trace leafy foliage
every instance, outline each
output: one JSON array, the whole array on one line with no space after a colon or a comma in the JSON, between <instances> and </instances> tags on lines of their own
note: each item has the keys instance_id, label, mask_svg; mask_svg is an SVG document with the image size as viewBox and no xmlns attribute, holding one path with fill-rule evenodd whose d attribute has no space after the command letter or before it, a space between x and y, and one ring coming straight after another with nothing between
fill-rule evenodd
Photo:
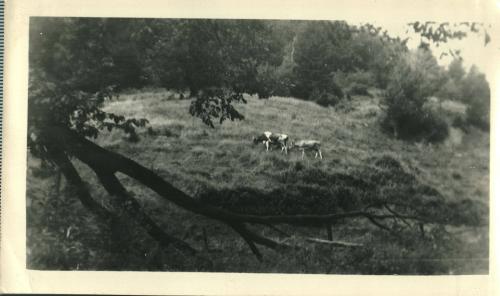
<instances>
[{"instance_id":1,"label":"leafy foliage","mask_svg":"<svg viewBox=\"0 0 500 296\"><path fill-rule=\"evenodd\" d=\"M303 99L314 101L323 106L334 105L344 97L342 89L365 94L361 89L376 86L384 88L387 84L392 67L397 56L406 51L406 40L390 37L386 31L381 32L381 28L377 28L370 24L366 24L359 26L351 26L344 22L321 21L323 22L296 23L296 28L291 34L289 29L285 26L288 38L289 46L285 48L285 54L282 64L279 69L279 77L286 82L280 85L280 93L287 93L282 86L288 86L290 94ZM337 79L337 76L347 76L361 72L369 73L372 78L368 81L364 80L365 86L342 83L342 79Z\"/></svg>"},{"instance_id":2,"label":"leafy foliage","mask_svg":"<svg viewBox=\"0 0 500 296\"><path fill-rule=\"evenodd\" d=\"M466 77L464 77L462 84L462 100L468 104L467 111L467 121L471 124L486 130L489 130L490 115L489 117L490 109L490 91L488 83L485 78L484 74L479 73L476 67L471 67Z\"/></svg>"},{"instance_id":3,"label":"leafy foliage","mask_svg":"<svg viewBox=\"0 0 500 296\"><path fill-rule=\"evenodd\" d=\"M312 96L313 94L330 93L342 98L343 94L338 91L338 87L333 80L334 76L334 72L339 70L347 71L353 68L350 59L350 52L347 45L351 37L350 27L344 22L329 22L323 21L319 22L309 23L305 29L298 37L296 48L295 60L298 65L295 69L296 84L292 92L295 96L315 101L317 98Z\"/></svg>"},{"instance_id":4,"label":"leafy foliage","mask_svg":"<svg viewBox=\"0 0 500 296\"><path fill-rule=\"evenodd\" d=\"M194 116L201 118L204 123L214 128L213 121L214 118L219 118L220 123L227 119L233 121L236 119L243 119L244 117L234 108L233 103L236 102L246 102L241 93L232 92L229 90L221 88L210 88L199 92L198 99L193 101L188 111Z\"/></svg>"},{"instance_id":5,"label":"leafy foliage","mask_svg":"<svg viewBox=\"0 0 500 296\"><path fill-rule=\"evenodd\" d=\"M380 88L386 88L394 65L400 55L405 53L407 50L406 44L407 40L401 40L399 38L393 38L388 35L386 30L380 34L381 28L376 28L370 24L366 24L357 29L353 37L351 48L355 67L359 71L363 71L371 73L376 81L370 82L370 86L376 86Z\"/></svg>"},{"instance_id":6,"label":"leafy foliage","mask_svg":"<svg viewBox=\"0 0 500 296\"><path fill-rule=\"evenodd\" d=\"M450 79L457 83L461 81L464 77L466 73L463 66L463 60L461 59L455 59L449 64L448 69L448 74L450 78Z\"/></svg>"},{"instance_id":7,"label":"leafy foliage","mask_svg":"<svg viewBox=\"0 0 500 296\"><path fill-rule=\"evenodd\" d=\"M484 130L489 130L490 97L490 91L488 82L486 80L485 75L478 71L477 67L473 66L466 72L460 59L456 59L449 65L447 73L448 78L447 80L438 92L438 96L452 100L456 100L466 104L467 108L466 113L466 120L468 124L476 126ZM460 126L465 127L465 122L461 122Z\"/></svg>"},{"instance_id":8,"label":"leafy foliage","mask_svg":"<svg viewBox=\"0 0 500 296\"><path fill-rule=\"evenodd\" d=\"M430 96L432 96L439 88L444 76L435 59L429 50L421 49L417 51L403 56L398 62L394 69L393 75L385 94L385 102L387 105L387 113L382 126L393 132L403 139L424 140L432 142L444 140L448 134L448 127L446 121L430 109L426 108L425 104Z\"/></svg>"},{"instance_id":9,"label":"leafy foliage","mask_svg":"<svg viewBox=\"0 0 500 296\"><path fill-rule=\"evenodd\" d=\"M131 41L127 32L133 31L139 23L117 20L77 18L31 18L30 41L29 110L28 114L29 132L29 144L33 153L42 156L45 149L44 139L37 136L40 130L49 129L54 126L62 126L69 127L85 137L97 137L100 130L117 128L122 130L131 137L135 136L135 128L145 126L148 120L143 119L128 118L105 112L101 108L106 99L110 99L114 91L125 86L139 86L140 82L139 48L136 43Z\"/></svg>"},{"instance_id":10,"label":"leafy foliage","mask_svg":"<svg viewBox=\"0 0 500 296\"><path fill-rule=\"evenodd\" d=\"M484 39L484 45L487 45L491 40L491 38L487 31L487 25L476 22L471 22L451 23L447 22L439 23L430 21L422 22L417 21L417 22L408 23L408 26L413 29L414 32L419 34L422 38L422 44L427 47L431 42L437 45L448 42L449 40L456 39L460 40L466 37L469 33L482 34ZM453 57L459 57L460 52L456 50L454 51L450 49L449 52Z\"/></svg>"}]
</instances>

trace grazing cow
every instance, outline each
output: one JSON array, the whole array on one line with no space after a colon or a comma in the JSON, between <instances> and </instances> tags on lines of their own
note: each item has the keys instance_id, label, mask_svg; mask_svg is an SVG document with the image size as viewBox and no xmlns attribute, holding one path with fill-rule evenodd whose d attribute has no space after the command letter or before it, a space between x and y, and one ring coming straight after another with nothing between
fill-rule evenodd
<instances>
[{"instance_id":1,"label":"grazing cow","mask_svg":"<svg viewBox=\"0 0 500 296\"><path fill-rule=\"evenodd\" d=\"M271 139L270 138L272 134L271 132L267 131L265 131L265 132L256 137L253 137L253 144L262 143L266 146L266 152L267 150L268 152Z\"/></svg>"},{"instance_id":2,"label":"grazing cow","mask_svg":"<svg viewBox=\"0 0 500 296\"><path fill-rule=\"evenodd\" d=\"M260 142L262 142L266 147L266 151L270 151L269 150L270 145L276 145L280 147L282 152L283 152L284 150L286 155L288 151L288 146L287 144L289 136L285 134L282 134L274 133L267 131L262 134L258 136L253 138L254 145Z\"/></svg>"},{"instance_id":3,"label":"grazing cow","mask_svg":"<svg viewBox=\"0 0 500 296\"><path fill-rule=\"evenodd\" d=\"M284 134L275 133L270 136L270 143L277 146L281 147L281 152L285 151L285 154L288 154L288 139L289 139L288 135Z\"/></svg>"},{"instance_id":4,"label":"grazing cow","mask_svg":"<svg viewBox=\"0 0 500 296\"><path fill-rule=\"evenodd\" d=\"M316 151L315 152L315 158L320 157L320 159L323 159L320 147L321 145L320 141L314 140L302 140L295 142L291 141L290 149L294 149L296 148L302 151L302 159L304 159L305 151L306 150Z\"/></svg>"}]
</instances>

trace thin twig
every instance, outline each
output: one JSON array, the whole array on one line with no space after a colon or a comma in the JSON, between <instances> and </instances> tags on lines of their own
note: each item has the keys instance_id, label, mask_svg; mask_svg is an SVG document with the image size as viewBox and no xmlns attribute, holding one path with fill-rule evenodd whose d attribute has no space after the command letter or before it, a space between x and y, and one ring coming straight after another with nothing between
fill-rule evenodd
<instances>
[{"instance_id":1,"label":"thin twig","mask_svg":"<svg viewBox=\"0 0 500 296\"><path fill-rule=\"evenodd\" d=\"M402 216L397 212L391 209L388 205L384 204L384 207L390 212L398 218L405 224L410 228L411 228L411 225L405 220L407 219L402 218Z\"/></svg>"},{"instance_id":2,"label":"thin twig","mask_svg":"<svg viewBox=\"0 0 500 296\"><path fill-rule=\"evenodd\" d=\"M340 241L324 240L325 239L307 237L306 240L307 241L315 243L320 243L338 246L345 247L359 247L363 246L363 244L347 242Z\"/></svg>"}]
</instances>

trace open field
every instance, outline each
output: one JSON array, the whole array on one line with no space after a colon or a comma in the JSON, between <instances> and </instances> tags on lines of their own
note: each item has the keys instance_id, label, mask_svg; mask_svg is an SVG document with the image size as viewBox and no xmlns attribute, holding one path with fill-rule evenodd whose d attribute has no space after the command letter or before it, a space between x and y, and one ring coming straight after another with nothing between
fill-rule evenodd
<instances>
[{"instance_id":1,"label":"open field","mask_svg":"<svg viewBox=\"0 0 500 296\"><path fill-rule=\"evenodd\" d=\"M335 184L319 184L322 176L350 176L361 179L384 171L378 165L380 159L394 159L417 186L426 186L436 189L448 202L467 198L488 204L489 192L489 133L474 129L467 133L453 128L446 143L437 145L403 142L381 132L379 122L383 112L379 106L380 95L372 98L354 96L352 101L333 108L325 108L313 103L289 98L273 97L267 100L247 97L248 103L235 106L247 118L242 121L226 122L211 129L188 113L190 100L179 100L177 95L163 90L125 92L108 103L104 110L128 117L148 118L152 130L139 130L140 142L124 142L124 135L118 131L103 133L96 141L105 148L119 152L149 168L188 194L200 198L208 191L258 190L264 193L276 192L300 182L306 190L297 206L323 207L320 200L306 194L335 189ZM203 252L196 258L187 257L172 250L160 250L155 243L138 229L129 233L118 233L97 223L91 227L85 225L85 219L94 219L65 188L60 198L52 199L55 177L42 177L37 174L38 161L28 155L28 233L29 261L34 269L63 265L70 269L174 270L197 271L366 274L449 274L488 273L488 227L429 228L427 237L416 236L400 239L364 221L354 220L338 222L333 229L333 239L363 244L363 247L350 248L305 242L302 237L327 238L324 229L299 228L290 239L264 229L266 235L280 241L287 241L296 247L286 252L277 252L263 248L264 262L258 262L242 239L225 226L202 217L194 215L162 201L154 193L123 177L127 188L169 233L185 240ZM266 130L288 134L293 139L313 139L321 141L324 160L315 159L311 153L302 161L297 151L284 156L278 149L265 154L263 145L252 145L252 137ZM69 219L65 216L44 217L41 213L30 212L30 205L49 201L65 208L71 208L78 213ZM97 184L90 170L77 164L87 182ZM296 180L301 172L317 172L319 177L310 176L311 181ZM72 260L71 252L85 252L86 263ZM385 190L402 185L391 179L381 186ZM93 196L107 200L103 189L98 189ZM58 251L58 258L46 261ZM288 205L285 210L293 211L293 206ZM292 227L282 227L286 231L291 231ZM56 246L58 240L64 242Z\"/></svg>"}]
</instances>

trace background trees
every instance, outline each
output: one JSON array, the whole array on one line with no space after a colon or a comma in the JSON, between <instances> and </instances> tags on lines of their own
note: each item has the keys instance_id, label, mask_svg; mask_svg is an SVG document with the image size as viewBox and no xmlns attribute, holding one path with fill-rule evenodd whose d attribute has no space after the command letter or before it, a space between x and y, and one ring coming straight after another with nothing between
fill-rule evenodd
<instances>
[{"instance_id":1,"label":"background trees","mask_svg":"<svg viewBox=\"0 0 500 296\"><path fill-rule=\"evenodd\" d=\"M333 79L335 71L350 71L353 67L350 57L350 52L347 46L351 36L350 27L344 22L329 22L323 21L310 23L297 37L295 59L297 66L294 70L295 78L295 86L292 90L292 94L298 97L310 100L321 100L322 104L326 105L333 104L343 97L342 90L335 83Z\"/></svg>"},{"instance_id":2,"label":"background trees","mask_svg":"<svg viewBox=\"0 0 500 296\"><path fill-rule=\"evenodd\" d=\"M346 94L370 95L368 88L386 88L398 69L394 70L405 58L399 58L407 52L406 41L391 37L372 25L351 26L344 22L262 21L167 20L79 19L62 19L33 18L30 33L30 64L31 98L45 97L45 100L32 99L30 121L39 121L44 118L74 126L85 135L96 135L99 129L118 127L133 135L133 127L143 125L145 121L132 121L99 111L99 107L111 91L148 85L168 88L196 98L191 106L190 112L212 127L214 121L241 119L242 115L233 106L232 102L243 102L242 93L257 94L262 97L273 95L291 95L327 106L337 104ZM488 118L479 114L488 113L488 91L486 79L473 68L467 76L459 59L451 63L446 75L430 53L425 56L419 51L421 67L432 83L421 86L427 97L434 95L460 100L469 106L468 122L487 129ZM420 23L410 26L431 40L463 38L463 34L456 33L444 34L446 26L434 32L428 28L433 24ZM66 102L56 102L48 97L68 98ZM57 118L59 114L73 114L62 118ZM53 116L44 116L41 111ZM402 103L413 101L404 99ZM472 32L479 30L477 25Z\"/></svg>"}]
</instances>

